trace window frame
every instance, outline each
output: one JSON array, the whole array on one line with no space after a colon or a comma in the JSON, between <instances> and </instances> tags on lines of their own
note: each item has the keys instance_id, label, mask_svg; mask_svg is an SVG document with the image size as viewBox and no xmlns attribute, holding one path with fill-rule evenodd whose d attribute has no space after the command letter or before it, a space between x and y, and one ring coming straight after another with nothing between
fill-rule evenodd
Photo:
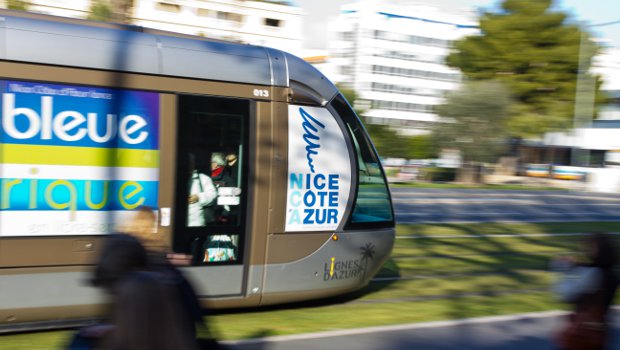
<instances>
[{"instance_id":1,"label":"window frame","mask_svg":"<svg viewBox=\"0 0 620 350\"><path fill-rule=\"evenodd\" d=\"M245 264L247 245L251 231L248 226L251 222L248 211L249 203L252 198L250 193L249 170L249 165L253 158L250 152L250 143L252 139L252 120L256 109L254 100L227 96L184 94L177 94L177 133L175 171L176 175L174 208L175 216L172 241L174 251L192 254L191 244L192 240L199 239L206 240L209 236L220 235L238 236L237 254L235 261L227 261L195 263L197 258L193 257L193 262L190 266L199 267L230 265L236 266ZM203 103L209 99L223 100L232 103L238 101L248 105L239 107L241 120L241 153L238 157L241 178L238 183L241 190L239 209L239 222L235 225L220 225L214 224L203 226L187 226L188 207L183 198L187 198L189 190L187 184L179 180L187 177L189 162L186 156L192 148L187 132L182 132L189 122L182 117L188 113L201 111L192 108L199 100ZM214 153L214 149L206 153Z\"/></svg>"},{"instance_id":2,"label":"window frame","mask_svg":"<svg viewBox=\"0 0 620 350\"><path fill-rule=\"evenodd\" d=\"M391 228L395 227L395 219L392 199L386 175L377 152L364 125L353 109L343 95L339 93L328 103L328 108L333 116L337 117L342 123L349 139L352 154L351 155L353 161L352 178L354 180L351 184L352 193L351 202L347 208L348 214L343 229ZM390 220L364 222L353 222L353 214L357 206L357 202L360 190L360 168L358 151L355 145L356 139L348 126L351 125L361 128L362 132L363 141L368 147L367 151L373 156L376 161L382 177L390 208ZM339 108L334 104L341 103L346 110L347 114L339 113Z\"/></svg>"}]
</instances>

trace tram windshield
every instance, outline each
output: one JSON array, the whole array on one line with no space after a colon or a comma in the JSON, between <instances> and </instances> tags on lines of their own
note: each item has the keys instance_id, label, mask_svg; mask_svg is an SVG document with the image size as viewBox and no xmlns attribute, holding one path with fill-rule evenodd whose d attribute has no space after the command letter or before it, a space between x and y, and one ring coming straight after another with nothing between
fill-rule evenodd
<instances>
[{"instance_id":1,"label":"tram windshield","mask_svg":"<svg viewBox=\"0 0 620 350\"><path fill-rule=\"evenodd\" d=\"M394 223L390 196L386 180L378 158L361 123L351 108L342 96L338 96L330 104L343 120L352 138L356 154L356 161L359 168L356 195L353 212L348 223L348 227L370 226L379 226L392 227Z\"/></svg>"}]
</instances>

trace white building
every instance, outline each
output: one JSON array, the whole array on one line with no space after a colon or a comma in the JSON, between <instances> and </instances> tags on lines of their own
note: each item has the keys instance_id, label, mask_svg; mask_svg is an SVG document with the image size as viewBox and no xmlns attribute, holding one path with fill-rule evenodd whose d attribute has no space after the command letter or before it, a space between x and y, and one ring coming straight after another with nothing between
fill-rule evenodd
<instances>
[{"instance_id":1,"label":"white building","mask_svg":"<svg viewBox=\"0 0 620 350\"><path fill-rule=\"evenodd\" d=\"M271 47L299 55L301 45L302 9L294 5L292 1L278 0L166 0L135 0L132 16L132 24L145 27L187 34ZM67 17L84 18L88 16L92 0L29 0L29 11ZM2 1L2 5L6 6L6 1Z\"/></svg>"},{"instance_id":2,"label":"white building","mask_svg":"<svg viewBox=\"0 0 620 350\"><path fill-rule=\"evenodd\" d=\"M433 112L435 106L442 103L445 91L457 89L462 78L459 71L448 67L444 62L454 41L479 32L475 16L451 15L432 7L413 4L397 5L371 0L367 0L343 6L339 16L330 27L331 36L329 49L334 67L331 79L355 90L363 102L356 107L366 110L365 116L370 123L391 125L408 134L426 133L432 124L438 122L438 116Z\"/></svg>"},{"instance_id":3,"label":"white building","mask_svg":"<svg viewBox=\"0 0 620 350\"><path fill-rule=\"evenodd\" d=\"M183 33L271 47L294 53L301 51L301 40L302 10L288 2L268 1L214 0L203 1L189 0L137 0L134 15L134 24L146 27L154 28Z\"/></svg>"},{"instance_id":4,"label":"white building","mask_svg":"<svg viewBox=\"0 0 620 350\"><path fill-rule=\"evenodd\" d=\"M600 54L593 59L593 72L600 75L603 81L601 88L602 91L605 92L608 98L608 103L600 108L598 115L598 119L603 120L620 120L620 48L614 47L605 47Z\"/></svg>"}]
</instances>

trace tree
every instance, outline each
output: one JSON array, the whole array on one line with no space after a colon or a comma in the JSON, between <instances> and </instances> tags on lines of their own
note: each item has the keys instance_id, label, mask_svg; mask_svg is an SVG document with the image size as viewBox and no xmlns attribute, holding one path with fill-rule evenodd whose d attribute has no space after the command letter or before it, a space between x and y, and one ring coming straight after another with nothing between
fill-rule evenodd
<instances>
[{"instance_id":1,"label":"tree","mask_svg":"<svg viewBox=\"0 0 620 350\"><path fill-rule=\"evenodd\" d=\"M131 23L133 7L134 7L134 0L110 0L111 4L111 7L113 15L113 20L116 22L127 24Z\"/></svg>"},{"instance_id":2,"label":"tree","mask_svg":"<svg viewBox=\"0 0 620 350\"><path fill-rule=\"evenodd\" d=\"M134 0L91 0L90 13L87 18L91 20L110 21L127 24L131 23L131 13L133 9Z\"/></svg>"},{"instance_id":3,"label":"tree","mask_svg":"<svg viewBox=\"0 0 620 350\"><path fill-rule=\"evenodd\" d=\"M12 10L27 11L28 9L28 5L25 1L21 0L8 0L7 3L7 9Z\"/></svg>"},{"instance_id":4,"label":"tree","mask_svg":"<svg viewBox=\"0 0 620 350\"><path fill-rule=\"evenodd\" d=\"M432 135L418 135L414 136L408 137L408 142L407 152L405 157L409 159L428 159L437 157L437 151L435 146L433 143Z\"/></svg>"},{"instance_id":5,"label":"tree","mask_svg":"<svg viewBox=\"0 0 620 350\"><path fill-rule=\"evenodd\" d=\"M91 20L102 21L112 21L112 11L107 1L101 0L92 0L91 3L87 19Z\"/></svg>"},{"instance_id":6,"label":"tree","mask_svg":"<svg viewBox=\"0 0 620 350\"><path fill-rule=\"evenodd\" d=\"M459 90L448 93L444 104L437 107L437 113L443 118L443 122L436 124L433 130L433 138L440 147L445 148L458 149L464 162L469 163L494 162L505 149L507 145L506 121L509 114L510 99L508 89L501 83L497 81L466 82Z\"/></svg>"},{"instance_id":7,"label":"tree","mask_svg":"<svg viewBox=\"0 0 620 350\"><path fill-rule=\"evenodd\" d=\"M407 157L408 149L408 144L406 138L398 134L397 132L385 125L371 124L365 123L366 129L379 155L384 158L392 157L399 158Z\"/></svg>"},{"instance_id":8,"label":"tree","mask_svg":"<svg viewBox=\"0 0 620 350\"><path fill-rule=\"evenodd\" d=\"M581 58L588 69L591 59L599 49L589 40L587 33L582 39L582 31L575 25L567 24L567 14L550 11L552 0L504 0L501 13L484 13L480 20L481 35L467 37L456 42L454 52L447 57L448 66L460 69L469 80L481 80L496 79L502 81L509 88L514 100L506 125L511 135L518 137L539 137L545 132L565 129L572 127L577 76L580 60L580 44L584 45ZM598 96L597 101L602 101L602 96ZM597 92L600 83L596 87Z\"/></svg>"},{"instance_id":9,"label":"tree","mask_svg":"<svg viewBox=\"0 0 620 350\"><path fill-rule=\"evenodd\" d=\"M357 92L355 90L351 89L345 87L340 84L336 84L337 87L343 96L354 109L357 115L361 117L361 116L364 112L364 110L359 109L355 108L355 102L358 100L359 96Z\"/></svg>"}]
</instances>

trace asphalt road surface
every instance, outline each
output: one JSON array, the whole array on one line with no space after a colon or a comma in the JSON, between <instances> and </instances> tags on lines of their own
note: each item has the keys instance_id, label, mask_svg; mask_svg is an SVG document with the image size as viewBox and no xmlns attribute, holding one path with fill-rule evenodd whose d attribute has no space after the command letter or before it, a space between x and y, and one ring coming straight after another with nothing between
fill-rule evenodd
<instances>
[{"instance_id":1,"label":"asphalt road surface","mask_svg":"<svg viewBox=\"0 0 620 350\"><path fill-rule=\"evenodd\" d=\"M371 328L337 332L329 332L285 337L273 337L250 341L231 343L227 344L232 350L308 350L327 349L350 350L408 350L412 349L437 350L550 350L555 349L550 339L564 317L558 311L538 314L521 315L514 317L493 317L458 321ZM620 311L616 310L613 314L610 350L620 349Z\"/></svg>"},{"instance_id":2,"label":"asphalt road surface","mask_svg":"<svg viewBox=\"0 0 620 350\"><path fill-rule=\"evenodd\" d=\"M392 195L397 223L475 222L535 222L620 221L620 194L609 194L573 191L542 191L496 190L443 189L427 189L393 188Z\"/></svg>"}]
</instances>

